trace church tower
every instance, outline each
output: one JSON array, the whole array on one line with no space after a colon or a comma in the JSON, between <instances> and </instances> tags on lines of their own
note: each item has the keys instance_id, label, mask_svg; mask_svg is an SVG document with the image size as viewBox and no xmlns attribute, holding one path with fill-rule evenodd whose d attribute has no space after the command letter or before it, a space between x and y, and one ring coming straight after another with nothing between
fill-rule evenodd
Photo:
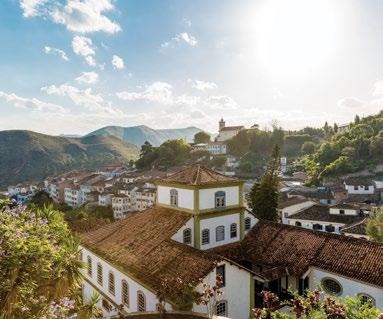
<instances>
[{"instance_id":1,"label":"church tower","mask_svg":"<svg viewBox=\"0 0 383 319\"><path fill-rule=\"evenodd\" d=\"M176 240L199 249L203 250L238 241L243 238L245 233L251 228L255 221L253 216L248 216L243 203L243 181L225 176L200 165L194 165L163 179L157 181L157 201L156 206L188 214L190 215L190 220L179 231L172 239Z\"/></svg>"},{"instance_id":2,"label":"church tower","mask_svg":"<svg viewBox=\"0 0 383 319\"><path fill-rule=\"evenodd\" d=\"M225 126L225 121L223 119L222 117L219 123L219 131L221 131Z\"/></svg>"}]
</instances>

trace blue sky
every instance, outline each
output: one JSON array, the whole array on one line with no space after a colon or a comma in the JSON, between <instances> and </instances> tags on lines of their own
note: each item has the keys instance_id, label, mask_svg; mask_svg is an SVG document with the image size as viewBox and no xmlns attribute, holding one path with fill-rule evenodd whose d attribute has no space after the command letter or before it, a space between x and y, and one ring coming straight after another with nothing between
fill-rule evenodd
<instances>
[{"instance_id":1,"label":"blue sky","mask_svg":"<svg viewBox=\"0 0 383 319\"><path fill-rule=\"evenodd\" d=\"M377 112L383 108L383 5L380 0L259 0L247 1L211 0L207 1L165 0L116 1L108 0L1 0L0 5L0 75L0 129L28 129L51 134L83 134L106 125L130 126L143 124L156 128L168 128L197 126L211 132L216 131L219 119L223 116L228 124L269 126L274 120L288 129L298 129L307 125L320 126L325 121L343 123L351 120L356 114L365 115Z\"/></svg>"}]
</instances>

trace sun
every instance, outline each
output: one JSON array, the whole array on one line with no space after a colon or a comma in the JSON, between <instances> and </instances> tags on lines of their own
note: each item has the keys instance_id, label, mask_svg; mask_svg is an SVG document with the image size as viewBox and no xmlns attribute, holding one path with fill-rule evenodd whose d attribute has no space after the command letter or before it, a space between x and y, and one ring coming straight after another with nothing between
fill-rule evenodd
<instances>
[{"instance_id":1,"label":"sun","mask_svg":"<svg viewBox=\"0 0 383 319\"><path fill-rule=\"evenodd\" d=\"M339 29L340 24L335 1L327 0L268 0L260 4L256 9L256 13L252 20L252 25L254 37L254 48L256 56L262 66L274 76L285 77L298 76L313 72L329 61L336 52L337 41L339 40Z\"/></svg>"}]
</instances>

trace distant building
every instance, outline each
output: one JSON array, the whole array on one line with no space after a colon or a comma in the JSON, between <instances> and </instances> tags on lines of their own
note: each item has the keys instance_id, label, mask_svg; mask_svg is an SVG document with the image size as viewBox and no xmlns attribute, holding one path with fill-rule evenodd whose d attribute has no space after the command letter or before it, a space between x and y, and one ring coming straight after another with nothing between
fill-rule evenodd
<instances>
[{"instance_id":1,"label":"distant building","mask_svg":"<svg viewBox=\"0 0 383 319\"><path fill-rule=\"evenodd\" d=\"M227 126L226 127L225 122L222 118L219 123L219 133L217 137L216 136L216 141L221 142L223 142L229 140L235 136L242 130L244 129L244 126Z\"/></svg>"}]
</instances>

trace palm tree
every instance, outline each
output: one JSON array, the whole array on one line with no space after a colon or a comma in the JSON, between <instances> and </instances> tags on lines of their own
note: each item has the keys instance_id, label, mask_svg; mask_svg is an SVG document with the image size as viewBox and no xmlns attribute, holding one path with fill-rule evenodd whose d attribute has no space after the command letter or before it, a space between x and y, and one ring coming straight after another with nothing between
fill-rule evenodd
<instances>
[{"instance_id":1,"label":"palm tree","mask_svg":"<svg viewBox=\"0 0 383 319\"><path fill-rule=\"evenodd\" d=\"M78 312L77 317L79 319L92 319L101 318L103 313L98 304L100 300L100 296L97 292L93 292L91 295L89 300L81 306Z\"/></svg>"}]
</instances>

